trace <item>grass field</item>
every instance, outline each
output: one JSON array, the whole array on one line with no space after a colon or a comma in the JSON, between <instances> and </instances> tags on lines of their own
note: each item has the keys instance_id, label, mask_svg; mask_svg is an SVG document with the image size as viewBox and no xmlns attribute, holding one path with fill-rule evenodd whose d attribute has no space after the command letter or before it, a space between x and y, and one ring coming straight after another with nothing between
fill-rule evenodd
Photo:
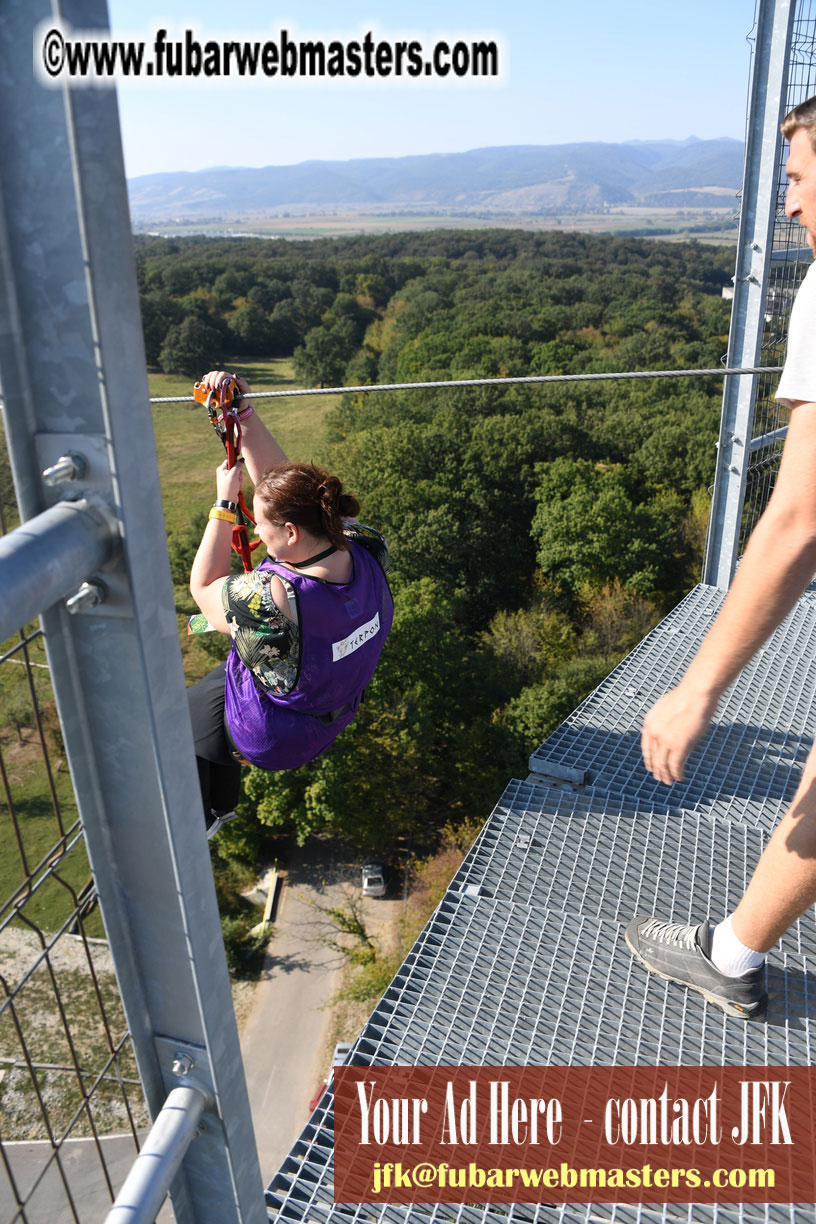
<instances>
[{"instance_id":1,"label":"grass field","mask_svg":"<svg viewBox=\"0 0 816 1224\"><path fill-rule=\"evenodd\" d=\"M223 450L208 422L202 405L191 404L153 404L152 410L165 518L169 534L179 530L186 522L192 510L209 507L214 489L214 470L223 459ZM298 461L319 460L324 416L339 400L339 395L256 400L256 409L291 459ZM255 391L277 391L297 387L290 358L246 361L229 367L248 379ZM192 394L192 383L187 379L155 373L149 373L150 398Z\"/></svg>"},{"instance_id":2,"label":"grass field","mask_svg":"<svg viewBox=\"0 0 816 1224\"><path fill-rule=\"evenodd\" d=\"M515 229L538 232L552 231L625 234L634 230L648 237L651 230L657 231L654 236L687 241L692 236L698 241L728 244L737 241L737 227L733 219L734 207L690 208L622 205L602 211L548 215L503 213L413 212L401 213L328 210L311 214L294 212L285 216L265 215L211 218L173 222L161 220L139 223L138 230L166 236L180 237L195 234L293 239L332 238L352 235L421 232L437 229L468 231L488 228Z\"/></svg>"},{"instance_id":3,"label":"grass field","mask_svg":"<svg viewBox=\"0 0 816 1224\"><path fill-rule=\"evenodd\" d=\"M29 870L34 868L60 839L26 668L20 651L0 666L0 740L9 798L19 816L19 835L12 824L8 802L0 806L0 904L12 896ZM171 550L183 536L190 537L191 518L208 510L214 495L214 470L223 458L223 449L210 426L203 407L194 403L151 405L166 527ZM320 459L323 418L340 397L317 396L257 401L257 410L292 459L300 460ZM76 809L69 775L65 765L42 638L37 638L28 648L57 799L66 828L76 820ZM48 881L26 901L25 915L44 930L56 930L73 906L71 891L81 888L90 874L82 843L60 864L65 884ZM188 681L199 679L226 651L227 641L219 635L187 636L186 615L192 608L185 575L175 588L180 638ZM295 386L290 359L242 362L233 367L247 377L255 390L277 390ZM192 394L190 380L150 373L150 397ZM91 935L103 934L97 913L89 918ZM0 654L12 648L16 639L0 644Z\"/></svg>"},{"instance_id":4,"label":"grass field","mask_svg":"<svg viewBox=\"0 0 816 1224\"><path fill-rule=\"evenodd\" d=\"M4 715L0 723L0 745L7 802L0 805L0 901L5 905L28 878L32 884L19 896L25 900L24 919L49 932L57 929L76 906L76 895L89 881L91 875L83 840L76 840L77 807L63 750L49 674L43 663L45 658L41 637L29 646L36 694L38 721L25 669L13 657L0 668L0 701ZM87 934L97 937L104 933L98 911L93 911L86 924ZM54 875L44 874L43 883L38 883L43 862L55 863L55 846L63 856Z\"/></svg>"},{"instance_id":5,"label":"grass field","mask_svg":"<svg viewBox=\"0 0 816 1224\"><path fill-rule=\"evenodd\" d=\"M224 452L201 405L194 403L152 404L152 411L166 531L172 558L183 544L189 546L192 518L210 508L215 492L215 469L223 460ZM256 410L292 460L305 462L322 460L323 418L340 399L337 395L255 400ZM226 640L219 635L186 636L186 616L194 609L184 580L177 574L175 593L182 653L188 682L200 679L226 651ZM272 391L300 385L294 380L291 358L262 360L243 360L228 367L246 377L254 391ZM150 398L193 394L191 380L157 373L149 373Z\"/></svg>"}]
</instances>

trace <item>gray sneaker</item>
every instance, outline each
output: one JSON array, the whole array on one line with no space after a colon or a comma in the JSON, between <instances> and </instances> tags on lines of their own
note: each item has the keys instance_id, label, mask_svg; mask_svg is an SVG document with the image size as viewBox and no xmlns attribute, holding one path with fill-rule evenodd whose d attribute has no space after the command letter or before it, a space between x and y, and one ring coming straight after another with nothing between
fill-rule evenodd
<instances>
[{"instance_id":1,"label":"gray sneaker","mask_svg":"<svg viewBox=\"0 0 816 1224\"><path fill-rule=\"evenodd\" d=\"M649 970L664 979L696 990L710 1002L722 1008L728 1014L745 1020L763 1015L767 1002L767 995L764 988L765 971L764 966L739 977L726 976L717 969L710 959L711 927L707 921L697 926L664 921L648 915L639 915L630 922L625 933L626 942L633 955Z\"/></svg>"}]
</instances>

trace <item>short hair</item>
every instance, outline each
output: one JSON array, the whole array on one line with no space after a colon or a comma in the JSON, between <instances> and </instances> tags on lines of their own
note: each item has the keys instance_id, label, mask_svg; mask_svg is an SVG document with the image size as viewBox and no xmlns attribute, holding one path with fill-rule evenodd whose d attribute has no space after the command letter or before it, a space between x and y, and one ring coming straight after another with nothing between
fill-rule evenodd
<instances>
[{"instance_id":1,"label":"short hair","mask_svg":"<svg viewBox=\"0 0 816 1224\"><path fill-rule=\"evenodd\" d=\"M816 94L794 107L784 118L781 125L781 131L784 137L790 140L794 132L801 128L807 130L812 148L816 153Z\"/></svg>"}]
</instances>

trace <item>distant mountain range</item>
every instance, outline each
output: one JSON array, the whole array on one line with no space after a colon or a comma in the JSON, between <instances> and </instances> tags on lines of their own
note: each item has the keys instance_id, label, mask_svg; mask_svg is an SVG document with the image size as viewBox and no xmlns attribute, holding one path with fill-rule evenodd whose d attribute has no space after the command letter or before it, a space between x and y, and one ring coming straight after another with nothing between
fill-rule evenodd
<instances>
[{"instance_id":1,"label":"distant mountain range","mask_svg":"<svg viewBox=\"0 0 816 1224\"><path fill-rule=\"evenodd\" d=\"M684 208L732 208L742 177L743 143L734 139L690 140L684 141L646 141L484 148L462 153L331 161L308 161L297 165L256 168L218 167L198 172L161 173L128 180L133 221L184 219L196 220L325 211L329 209L386 212L429 210L507 214L545 214L598 211L608 206L633 205Z\"/></svg>"}]
</instances>

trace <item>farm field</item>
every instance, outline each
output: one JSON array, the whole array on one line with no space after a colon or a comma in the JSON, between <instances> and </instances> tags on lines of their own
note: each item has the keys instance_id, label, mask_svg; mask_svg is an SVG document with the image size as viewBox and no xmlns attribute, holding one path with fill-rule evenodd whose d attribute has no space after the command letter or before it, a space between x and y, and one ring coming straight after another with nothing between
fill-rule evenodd
<instances>
[{"instance_id":1,"label":"farm field","mask_svg":"<svg viewBox=\"0 0 816 1224\"><path fill-rule=\"evenodd\" d=\"M659 237L665 241L694 239L719 245L736 243L736 199L734 210L710 209L646 208L622 205L604 211L547 216L541 215L486 213L478 215L438 212L398 214L331 211L309 214L270 215L174 222L158 221L139 225L138 232L177 237L200 234L216 237L250 237L299 239L343 237L360 234L412 233L433 230L471 231L499 227L543 233L557 231L596 234L634 234Z\"/></svg>"}]
</instances>

